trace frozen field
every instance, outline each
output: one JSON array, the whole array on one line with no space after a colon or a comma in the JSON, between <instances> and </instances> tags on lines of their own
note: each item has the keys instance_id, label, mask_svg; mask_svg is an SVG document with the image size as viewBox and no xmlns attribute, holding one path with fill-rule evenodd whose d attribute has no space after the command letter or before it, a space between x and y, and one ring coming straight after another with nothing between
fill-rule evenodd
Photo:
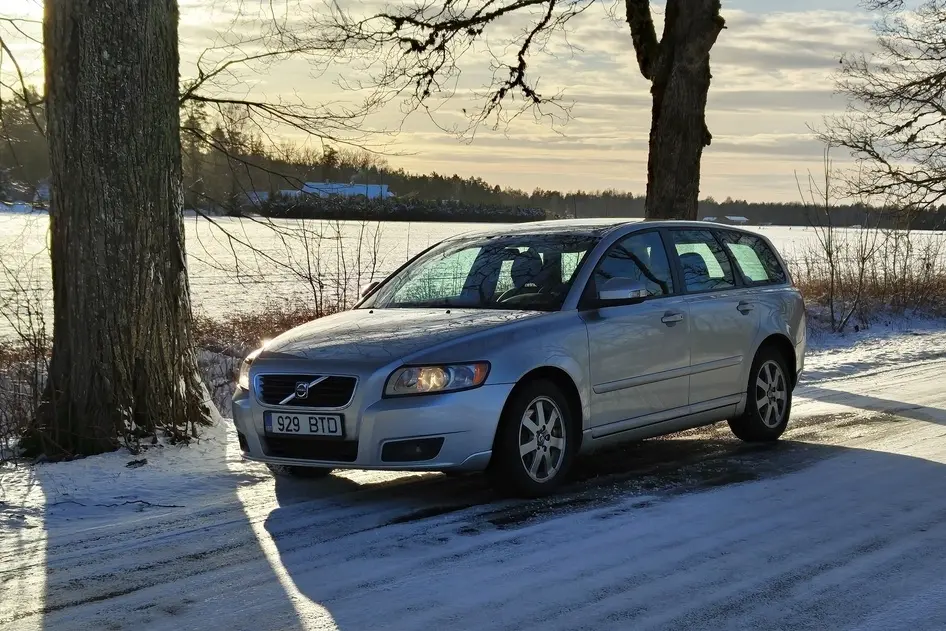
<instances>
[{"instance_id":1,"label":"frozen field","mask_svg":"<svg viewBox=\"0 0 946 631\"><path fill-rule=\"evenodd\" d=\"M225 218L210 221L192 216L185 220L191 287L195 307L199 312L216 317L234 310L258 310L272 300L311 300L313 279L320 278L331 286L348 286L350 291L393 270L409 256L448 236L478 227L482 224L373 222L369 223L289 220L278 221ZM46 249L48 218L45 214L0 213L0 306L15 282L36 289L43 296L49 296L49 261ZM816 246L817 236L814 230L795 227L756 227L770 237L789 260L797 260ZM946 233L916 233L917 247L930 240L946 243ZM9 324L0 317L0 335L9 331ZM849 237L856 235L857 230L843 230Z\"/></svg>"}]
</instances>

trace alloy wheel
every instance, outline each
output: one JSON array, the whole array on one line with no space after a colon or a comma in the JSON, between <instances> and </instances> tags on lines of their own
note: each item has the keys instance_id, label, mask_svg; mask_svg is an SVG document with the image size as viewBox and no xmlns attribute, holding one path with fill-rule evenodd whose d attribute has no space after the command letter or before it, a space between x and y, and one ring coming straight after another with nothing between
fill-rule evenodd
<instances>
[{"instance_id":1,"label":"alloy wheel","mask_svg":"<svg viewBox=\"0 0 946 631\"><path fill-rule=\"evenodd\" d=\"M543 483L553 479L561 468L565 457L566 433L563 416L557 404L548 397L541 396L534 399L526 408L520 422L519 435L519 451L522 464L530 478L536 482Z\"/></svg>"},{"instance_id":2,"label":"alloy wheel","mask_svg":"<svg viewBox=\"0 0 946 631\"><path fill-rule=\"evenodd\" d=\"M768 360L760 368L756 382L756 406L760 418L765 427L774 428L781 423L785 414L787 403L787 383L783 371L776 361Z\"/></svg>"}]
</instances>

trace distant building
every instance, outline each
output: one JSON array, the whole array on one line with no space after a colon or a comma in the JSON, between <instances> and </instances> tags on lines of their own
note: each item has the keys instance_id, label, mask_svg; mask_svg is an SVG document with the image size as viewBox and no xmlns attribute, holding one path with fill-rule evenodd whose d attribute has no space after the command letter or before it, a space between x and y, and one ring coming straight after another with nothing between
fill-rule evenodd
<instances>
[{"instance_id":1,"label":"distant building","mask_svg":"<svg viewBox=\"0 0 946 631\"><path fill-rule=\"evenodd\" d=\"M245 205L259 206L269 200L269 192L263 191L251 191L245 193L242 200Z\"/></svg>"},{"instance_id":2,"label":"distant building","mask_svg":"<svg viewBox=\"0 0 946 631\"><path fill-rule=\"evenodd\" d=\"M394 197L394 193L389 191L387 184L368 184L317 182L306 182L300 189L285 189L278 192L281 197L298 197L306 195L316 195L320 197L341 196L350 197L363 196L369 199L384 199Z\"/></svg>"}]
</instances>

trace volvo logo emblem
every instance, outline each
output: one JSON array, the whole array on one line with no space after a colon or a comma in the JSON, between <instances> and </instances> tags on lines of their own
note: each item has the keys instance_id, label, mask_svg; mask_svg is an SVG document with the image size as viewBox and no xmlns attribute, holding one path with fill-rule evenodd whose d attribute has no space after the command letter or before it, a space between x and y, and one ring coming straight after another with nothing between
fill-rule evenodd
<instances>
[{"instance_id":1,"label":"volvo logo emblem","mask_svg":"<svg viewBox=\"0 0 946 631\"><path fill-rule=\"evenodd\" d=\"M318 376L310 382L296 382L293 392L290 394L279 403L281 405L286 405L296 399L300 400L307 399L311 389L317 386L321 383L329 379L329 376Z\"/></svg>"}]
</instances>

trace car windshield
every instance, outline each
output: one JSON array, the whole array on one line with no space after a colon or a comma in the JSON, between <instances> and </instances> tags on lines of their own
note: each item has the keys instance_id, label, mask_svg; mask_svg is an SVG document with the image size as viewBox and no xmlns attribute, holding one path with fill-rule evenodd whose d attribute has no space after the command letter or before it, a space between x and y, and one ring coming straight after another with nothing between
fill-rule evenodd
<instances>
[{"instance_id":1,"label":"car windshield","mask_svg":"<svg viewBox=\"0 0 946 631\"><path fill-rule=\"evenodd\" d=\"M493 236L453 240L443 243L421 256L390 279L362 304L360 308L456 308L554 311L560 308L586 255L599 239L595 236L570 233L552 234L545 233L534 235Z\"/></svg>"}]
</instances>

